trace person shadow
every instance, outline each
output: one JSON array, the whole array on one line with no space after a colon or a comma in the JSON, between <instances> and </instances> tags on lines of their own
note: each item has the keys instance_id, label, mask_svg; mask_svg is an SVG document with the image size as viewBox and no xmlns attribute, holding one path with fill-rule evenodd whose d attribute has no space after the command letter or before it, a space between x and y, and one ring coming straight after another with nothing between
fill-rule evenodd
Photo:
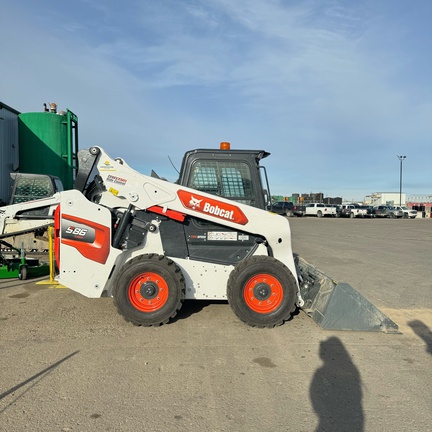
<instances>
[{"instance_id":1,"label":"person shadow","mask_svg":"<svg viewBox=\"0 0 432 432\"><path fill-rule=\"evenodd\" d=\"M320 420L315 432L359 432L364 430L364 414L362 404L362 386L360 374L357 368L351 360L350 355L339 338L331 337L320 343L319 354L323 364L314 374L310 387L310 397L314 410Z\"/></svg>"},{"instance_id":2,"label":"person shadow","mask_svg":"<svg viewBox=\"0 0 432 432\"><path fill-rule=\"evenodd\" d=\"M408 324L412 329L426 344L426 351L430 354L432 354L432 332L426 324L419 320L414 320L409 322L408 323Z\"/></svg>"}]
</instances>

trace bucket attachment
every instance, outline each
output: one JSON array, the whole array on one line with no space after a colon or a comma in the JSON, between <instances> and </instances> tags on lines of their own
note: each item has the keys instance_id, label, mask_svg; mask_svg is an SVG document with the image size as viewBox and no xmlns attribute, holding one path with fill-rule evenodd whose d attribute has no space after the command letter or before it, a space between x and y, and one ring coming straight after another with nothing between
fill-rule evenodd
<instances>
[{"instance_id":1,"label":"bucket attachment","mask_svg":"<svg viewBox=\"0 0 432 432\"><path fill-rule=\"evenodd\" d=\"M296 263L300 281L300 292L304 302L302 309L322 328L328 330L382 331L389 333L399 333L398 326L350 285L346 283L338 283L308 263L303 258L296 256Z\"/></svg>"}]
</instances>

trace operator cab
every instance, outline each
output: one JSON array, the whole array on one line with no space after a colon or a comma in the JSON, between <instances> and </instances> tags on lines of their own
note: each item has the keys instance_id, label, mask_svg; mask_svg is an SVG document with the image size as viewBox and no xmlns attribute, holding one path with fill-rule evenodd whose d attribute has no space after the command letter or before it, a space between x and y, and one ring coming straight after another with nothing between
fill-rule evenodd
<instances>
[{"instance_id":1,"label":"operator cab","mask_svg":"<svg viewBox=\"0 0 432 432\"><path fill-rule=\"evenodd\" d=\"M229 142L222 142L219 149L197 149L186 152L183 159L178 184L255 207L265 209L270 209L270 192L265 167L260 166L260 160L271 154L263 150L231 150Z\"/></svg>"}]
</instances>

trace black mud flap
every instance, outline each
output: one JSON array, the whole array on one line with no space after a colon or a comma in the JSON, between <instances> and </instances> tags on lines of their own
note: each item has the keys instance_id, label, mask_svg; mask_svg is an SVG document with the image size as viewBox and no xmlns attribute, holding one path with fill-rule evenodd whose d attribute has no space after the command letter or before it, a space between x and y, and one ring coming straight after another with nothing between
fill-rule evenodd
<instances>
[{"instance_id":1,"label":"black mud flap","mask_svg":"<svg viewBox=\"0 0 432 432\"><path fill-rule=\"evenodd\" d=\"M301 307L321 328L329 330L380 331L388 333L399 333L397 324L384 314L350 285L346 283L338 283L308 263L303 258L296 256L296 263L300 281L300 292L304 303Z\"/></svg>"}]
</instances>

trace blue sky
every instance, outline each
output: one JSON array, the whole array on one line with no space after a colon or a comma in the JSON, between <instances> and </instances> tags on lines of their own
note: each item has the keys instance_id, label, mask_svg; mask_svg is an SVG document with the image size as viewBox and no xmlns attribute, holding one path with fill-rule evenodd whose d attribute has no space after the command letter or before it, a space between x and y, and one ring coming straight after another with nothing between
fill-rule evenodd
<instances>
[{"instance_id":1,"label":"blue sky","mask_svg":"<svg viewBox=\"0 0 432 432\"><path fill-rule=\"evenodd\" d=\"M432 194L432 2L428 0L289 1L265 0L131 0L126 2L86 0L70 2L0 0L2 37L0 45L0 101L22 112L41 111L44 103L56 102L60 111L68 108L78 115L80 148L101 145L112 157L121 156L134 168L147 175L152 170L173 181L178 177L168 158L179 168L184 152L189 149L218 147L220 141L230 141L234 148L264 149L272 153L265 161L273 194L322 192L326 195L358 200L373 192L399 191L399 155L407 155L403 165L403 191L407 194Z\"/></svg>"}]
</instances>

